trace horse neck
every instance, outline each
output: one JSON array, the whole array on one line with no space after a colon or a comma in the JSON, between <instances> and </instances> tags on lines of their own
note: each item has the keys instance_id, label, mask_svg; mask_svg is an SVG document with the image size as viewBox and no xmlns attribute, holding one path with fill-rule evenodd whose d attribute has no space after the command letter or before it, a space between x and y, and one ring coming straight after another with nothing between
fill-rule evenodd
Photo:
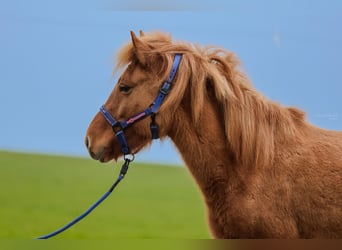
<instances>
[{"instance_id":1,"label":"horse neck","mask_svg":"<svg viewBox=\"0 0 342 250\"><path fill-rule=\"evenodd\" d=\"M203 114L201 119L200 126L195 126L191 117L190 103L182 103L176 113L174 119L173 126L169 132L169 136L179 151L188 168L206 197L208 193L208 187L212 186L213 182L218 183L217 180L227 180L229 169L233 164L233 158L230 154L231 150L227 144L224 126L218 105L208 100L208 101L204 108Z\"/></svg>"}]
</instances>

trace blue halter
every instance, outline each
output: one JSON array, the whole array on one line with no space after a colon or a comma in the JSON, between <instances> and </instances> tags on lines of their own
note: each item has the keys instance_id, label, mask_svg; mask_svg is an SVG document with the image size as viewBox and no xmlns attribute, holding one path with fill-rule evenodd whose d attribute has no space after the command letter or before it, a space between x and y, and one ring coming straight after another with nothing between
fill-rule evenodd
<instances>
[{"instance_id":1,"label":"blue halter","mask_svg":"<svg viewBox=\"0 0 342 250\"><path fill-rule=\"evenodd\" d=\"M100 111L107 121L111 126L114 132L120 146L121 150L125 157L131 153L125 137L124 130L133 124L151 115L151 122L150 127L151 131L152 139L159 139L157 123L156 125L155 121L155 116L157 113L166 96L171 89L172 83L174 79L178 69L181 60L182 54L176 54L173 63L171 71L167 79L160 88L157 96L151 105L143 111L131 117L126 120L121 121L117 121L109 112L104 106L105 105L101 106Z\"/></svg>"},{"instance_id":2,"label":"blue halter","mask_svg":"<svg viewBox=\"0 0 342 250\"><path fill-rule=\"evenodd\" d=\"M157 126L155 123L155 116L161 105L165 97L169 93L173 81L175 76L178 69L181 58L181 54L176 54L174 60L173 64L172 69L168 78L162 85L157 96L152 104L148 108L134 116L126 120L120 122L113 118L113 116L106 110L104 106L100 107L100 111L111 125L121 147L122 152L124 155L124 162L121 169L120 173L117 179L107 192L95 203L82 214L76 218L72 221L61 228L53 232L46 235L41 236L35 239L48 239L57 235L61 233L69 228L84 218L96 208L100 204L106 199L125 176L127 172L129 165L134 159L134 155L130 153L124 133L124 129L135 123L140 120L145 118L150 115L152 120L150 126L153 139L158 139L158 133Z\"/></svg>"}]
</instances>

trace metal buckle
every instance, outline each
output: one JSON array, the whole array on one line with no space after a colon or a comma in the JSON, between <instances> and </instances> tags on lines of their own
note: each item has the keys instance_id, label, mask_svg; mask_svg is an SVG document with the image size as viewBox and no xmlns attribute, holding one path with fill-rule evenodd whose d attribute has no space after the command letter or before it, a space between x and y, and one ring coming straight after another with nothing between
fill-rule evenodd
<instances>
[{"instance_id":1,"label":"metal buckle","mask_svg":"<svg viewBox=\"0 0 342 250\"><path fill-rule=\"evenodd\" d=\"M168 94L171 88L171 83L170 83L166 81L167 82L164 82L159 91L163 94L166 95Z\"/></svg>"}]
</instances>

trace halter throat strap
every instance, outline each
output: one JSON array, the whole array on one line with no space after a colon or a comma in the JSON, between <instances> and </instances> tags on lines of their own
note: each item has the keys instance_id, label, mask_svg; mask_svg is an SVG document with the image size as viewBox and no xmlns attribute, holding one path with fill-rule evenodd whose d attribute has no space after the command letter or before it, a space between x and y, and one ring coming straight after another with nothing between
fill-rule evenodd
<instances>
[{"instance_id":1,"label":"halter throat strap","mask_svg":"<svg viewBox=\"0 0 342 250\"><path fill-rule=\"evenodd\" d=\"M100 108L100 112L111 126L121 148L121 150L124 156L131 154L124 132L125 129L137 122L151 115L151 122L150 127L151 131L152 139L159 139L158 127L155 121L155 117L166 96L171 90L172 84L178 70L182 55L180 54L175 54L175 55L171 71L166 81L164 81L160 88L157 96L151 105L143 111L131 117L126 120L120 121L116 120L110 113L103 105Z\"/></svg>"}]
</instances>

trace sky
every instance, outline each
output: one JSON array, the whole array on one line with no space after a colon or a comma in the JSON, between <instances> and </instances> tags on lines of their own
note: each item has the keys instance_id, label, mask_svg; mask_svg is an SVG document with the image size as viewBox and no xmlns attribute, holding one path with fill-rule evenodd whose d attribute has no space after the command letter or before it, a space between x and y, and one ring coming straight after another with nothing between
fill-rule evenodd
<instances>
[{"instance_id":1,"label":"sky","mask_svg":"<svg viewBox=\"0 0 342 250\"><path fill-rule=\"evenodd\" d=\"M244 70L248 75L256 89L269 98L285 105L298 107L306 111L308 120L315 125L328 129L342 130L342 29L342 0L321 1L315 0L250 1L226 0L197 1L191 0L153 1L65 0L54 1L36 0L26 0L0 1L0 150L13 150L89 157L84 144L85 132L90 122L111 91L117 78L112 79L115 54L125 43L130 41L129 30L138 33L140 29L146 32L160 30L171 34L175 40L182 40L204 45L216 45L235 52L241 60ZM179 154L170 141L155 141L151 148L136 155L137 161L182 164Z\"/></svg>"}]
</instances>

